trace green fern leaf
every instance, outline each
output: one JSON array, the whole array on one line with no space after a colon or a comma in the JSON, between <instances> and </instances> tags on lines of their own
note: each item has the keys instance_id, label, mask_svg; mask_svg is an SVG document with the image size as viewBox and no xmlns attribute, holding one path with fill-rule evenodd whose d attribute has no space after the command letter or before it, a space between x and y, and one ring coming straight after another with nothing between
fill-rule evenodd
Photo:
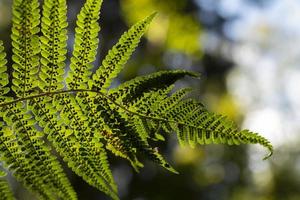
<instances>
[{"instance_id":1,"label":"green fern leaf","mask_svg":"<svg viewBox=\"0 0 300 200\"><path fill-rule=\"evenodd\" d=\"M91 74L90 70L93 68L92 62L94 62L97 51L99 41L98 36L100 29L98 22L102 0L87 0L80 12L77 18L77 26L75 30L75 40L73 53L73 57L71 58L70 71L66 80L69 87L73 89L80 88L87 88L87 84L89 77Z\"/></svg>"},{"instance_id":2,"label":"green fern leaf","mask_svg":"<svg viewBox=\"0 0 300 200\"><path fill-rule=\"evenodd\" d=\"M80 106L76 103L75 98L70 96L68 93L64 95L57 95L54 100L59 103L56 106L56 110L61 110L60 114L62 122L69 126L69 128L73 130L75 138L79 141L79 147L81 152L85 152L86 156L84 158L89 160L89 164L93 172L90 176L98 175L98 181L102 180L102 186L101 190L112 196L115 200L117 191L117 187L112 177L111 171L107 160L106 153L103 148L103 146L99 136L95 135L91 128L89 127L87 117L82 114Z\"/></svg>"},{"instance_id":3,"label":"green fern leaf","mask_svg":"<svg viewBox=\"0 0 300 200\"><path fill-rule=\"evenodd\" d=\"M117 87L117 88L110 90L109 96L114 100L118 102L122 102L123 105L128 105L135 101L143 96L144 93L154 91L161 89L166 88L185 76L198 77L198 74L197 74L193 72L182 70L175 70L171 71L162 71L158 72L148 75L144 76L140 76L124 83Z\"/></svg>"},{"instance_id":4,"label":"green fern leaf","mask_svg":"<svg viewBox=\"0 0 300 200\"><path fill-rule=\"evenodd\" d=\"M109 87L111 83L113 78L115 78L122 69L123 66L128 60L135 49L144 33L145 33L146 29L154 17L155 17L156 13L153 13L148 17L132 26L129 30L122 35L119 41L108 53L108 54L103 61L101 65L92 77L92 80L89 81L89 88L97 89L98 90L104 91Z\"/></svg>"},{"instance_id":5,"label":"green fern leaf","mask_svg":"<svg viewBox=\"0 0 300 200\"><path fill-rule=\"evenodd\" d=\"M1 161L4 161L5 166L12 171L14 176L20 181L31 191L36 194L42 199L47 199L51 198L51 194L49 193L49 189L47 185L40 177L41 176L39 166L35 161L28 158L29 155L27 155L23 152L22 148L26 147L21 143L19 143L17 137L9 127L5 127L2 122L0 125L0 137Z\"/></svg>"},{"instance_id":6,"label":"green fern leaf","mask_svg":"<svg viewBox=\"0 0 300 200\"><path fill-rule=\"evenodd\" d=\"M1 113L4 120L16 133L18 144L20 144L26 149L27 155L26 157L28 161L36 165L36 171L33 172L40 177L42 182L41 185L45 185L45 193L49 193L49 197L52 198L57 195L64 199L76 199L75 193L71 187L69 182L63 171L61 166L57 159L50 152L50 148L45 144L41 138L43 135L43 133L36 131L34 127L35 121L30 114L29 115L23 107L22 103L17 103L17 104L4 107Z\"/></svg>"},{"instance_id":7,"label":"green fern leaf","mask_svg":"<svg viewBox=\"0 0 300 200\"><path fill-rule=\"evenodd\" d=\"M52 100L45 101L41 100L37 102L33 100L31 105L34 113L40 124L49 133L49 137L56 145L63 156L66 152L61 149L61 145L59 141L66 143L74 144L77 154L73 155L73 160L69 158L67 163L74 168L84 162L88 171L78 170L74 170L79 175L92 185L111 194L114 199L116 199L116 184L114 183L106 156L106 152L102 149L100 141L95 142L92 139L91 132L81 129L87 125L78 123L79 118L86 118L82 115L74 114L75 111L80 113L73 96L68 96L72 102L67 101L62 104L63 108L68 109L61 113L61 118L60 122L56 121L51 115L47 117L47 112L51 111L53 115L58 110L51 107ZM44 3L44 14L42 22L45 28L44 34L45 36L43 42L45 47L44 62L49 61L45 67L45 71L47 75L53 81L45 81L45 86L50 90L51 88L60 89L62 85L63 65L66 42L66 32L64 28L67 26L65 17L66 13L65 2L56 1ZM87 1L78 17L76 33L76 39L73 56L75 57L71 60L77 59L82 60L79 54L83 53L82 46L76 45L80 41L88 55L84 59L90 59L91 55L88 51L92 48L96 49L97 45L87 45L87 41L89 42L93 36L96 40L97 35L92 28L96 28L97 24L97 16L99 13L101 1ZM62 134L54 138L50 135L53 134L53 127ZM73 137L63 137L65 132L72 132ZM48 29L50 25L56 35L53 37ZM59 128L58 124L66 124L67 129ZM81 71L86 71L86 66L79 66ZM76 82L82 77L75 75L74 81ZM92 167L85 162L88 157L89 164L94 163ZM98 179L90 178L99 173ZM47 110L41 114L38 109ZM80 27L84 24L90 27ZM84 135L78 134L83 130ZM51 120L51 124L46 119ZM84 65L83 62L78 64ZM107 184L111 185L108 188ZM93 12L93 16L90 15ZM60 105L56 103L55 105ZM68 117L63 116L68 115ZM85 156L80 156L80 154Z\"/></svg>"},{"instance_id":8,"label":"green fern leaf","mask_svg":"<svg viewBox=\"0 0 300 200\"><path fill-rule=\"evenodd\" d=\"M71 66L71 70L73 70L67 80L71 88L85 88L85 84L87 79L88 74L88 70L91 68L89 63L93 61L95 54L94 50L98 43L98 39L96 44L88 44L86 49L85 50L86 44L82 43L87 41L89 42L94 40L88 37L96 37L98 32L98 26L97 21L99 13L96 12L94 14L93 18L87 16L86 9L84 9L78 17L77 25L78 25L77 31L78 39L77 43L82 45L76 46L76 43L74 48L73 59L74 63ZM124 60L128 59L138 42L144 31L147 25L146 23L150 23L150 18L144 21L146 22L141 22L132 28L126 33L121 37L120 41L123 44L116 44L120 46L118 49L122 51L127 50L126 47L130 47L133 48L126 53L127 58L121 59L119 54L116 50L110 52L106 59L103 63L111 62L111 65L113 60L120 59L119 61L116 60L116 66L109 66L114 70L116 70L112 68L115 67L117 71L125 63ZM104 125L102 118L97 119L98 123L92 123L96 120L89 117L88 118L89 124L95 124L93 130L102 134L106 135L105 139L109 141L107 147L118 155L128 158L131 162L137 168L141 165L134 156L126 155L130 151L126 152L121 150L117 150L116 146L121 146L121 140L116 137L113 142L118 144L111 145L112 140L108 139L111 131L107 127L102 131L100 131L104 128L100 125ZM83 94L75 98L79 104L83 113L76 118L72 118L77 121L84 116L85 116L90 112L94 111L95 106L92 101L90 101L91 96L87 94ZM84 50L90 55L86 55L87 59L79 59L75 57L84 55L76 51L76 47L82 51ZM88 26L93 26L95 30L92 35L90 34L89 27L84 27L84 22L88 22ZM109 70L105 68L110 67L106 65L103 67L103 72ZM70 109L67 109L65 113L69 116ZM76 113L80 113L80 108L76 106L77 110ZM109 57L114 58L110 61ZM118 55L113 55L114 53L118 53ZM82 103L84 102L88 102L88 104ZM88 33L87 34L86 29L88 29ZM126 44L130 42L129 46ZM140 33L136 33L137 30ZM71 122L65 122L68 124ZM98 12L99 12L100 8L99 7Z\"/></svg>"},{"instance_id":9,"label":"green fern leaf","mask_svg":"<svg viewBox=\"0 0 300 200\"><path fill-rule=\"evenodd\" d=\"M11 90L7 86L9 82L9 80L7 72L7 68L6 64L7 62L6 57L6 53L4 52L4 48L3 43L4 42L0 41L0 103L6 101L4 100L9 100L4 96Z\"/></svg>"},{"instance_id":10,"label":"green fern leaf","mask_svg":"<svg viewBox=\"0 0 300 200\"><path fill-rule=\"evenodd\" d=\"M32 101L29 105L41 127L44 128L44 132L47 133L49 139L68 165L76 174L80 176L88 183L109 195L114 199L118 199L116 192L117 189L112 177L107 160L106 153L102 147L101 141L91 137L91 133L86 130L81 129L79 130L75 128L79 127L83 128L87 125L78 123L82 126L74 126L75 121L72 122L72 127L67 126L64 119L65 114L63 113L61 119L57 119L57 108L61 109L64 113L67 108L70 109L71 104L67 104L67 106L61 106L65 104L57 103L54 106L42 98ZM59 99L64 97L54 97L53 102ZM72 117L66 117L67 119L72 120ZM68 101L67 97L65 101ZM82 166L79 169L78 166Z\"/></svg>"},{"instance_id":11,"label":"green fern leaf","mask_svg":"<svg viewBox=\"0 0 300 200\"><path fill-rule=\"evenodd\" d=\"M11 190L10 189L8 182L4 179L3 179L6 175L6 173L4 171L0 170L0 199L3 200L13 200L15 199Z\"/></svg>"},{"instance_id":12,"label":"green fern leaf","mask_svg":"<svg viewBox=\"0 0 300 200\"><path fill-rule=\"evenodd\" d=\"M178 91L171 96L164 99L164 101L158 100L160 107L151 107L148 109L135 109L135 112L144 114L146 118L150 116L154 118L148 120L154 123L160 121L163 125L165 131L169 132L172 130L176 132L180 144L184 145L188 144L192 146L196 144L227 144L231 145L248 144L260 144L268 149L270 153L266 158L273 154L273 148L269 141L255 133L245 130L239 131L234 123L223 116L208 112L203 106L203 105L191 99L181 100L185 96L189 89L183 89Z\"/></svg>"},{"instance_id":13,"label":"green fern leaf","mask_svg":"<svg viewBox=\"0 0 300 200\"><path fill-rule=\"evenodd\" d=\"M172 85L164 89L160 89L156 91L148 92L145 93L141 98L133 100L130 102L130 106L127 105L128 109L135 111L146 113L150 113L150 107L152 110L154 109L160 105L160 102L164 100L172 89L173 89L174 85ZM164 140L163 136L159 134L159 129L161 128L161 124L153 123L153 121L148 120L136 115L128 115L120 109L120 113L122 113L125 118L127 118L128 121L132 121L133 124L142 139L145 140L151 139L152 140Z\"/></svg>"},{"instance_id":14,"label":"green fern leaf","mask_svg":"<svg viewBox=\"0 0 300 200\"><path fill-rule=\"evenodd\" d=\"M14 62L13 67L14 70L12 75L13 75L12 83L13 83L12 89L18 97L24 97L32 94L34 90L38 85L37 78L38 69L39 63L39 59L38 55L40 52L40 47L38 34L39 32L40 17L39 4L38 0L13 0L13 9L12 13L13 17L12 33L11 35L13 50L13 54L12 58Z\"/></svg>"},{"instance_id":15,"label":"green fern leaf","mask_svg":"<svg viewBox=\"0 0 300 200\"><path fill-rule=\"evenodd\" d=\"M100 77L102 77L101 80L103 79L103 85L105 85L102 89L104 90L110 85L111 79L115 77L125 63L136 46L140 38L145 31L146 27L150 22L154 16L153 14L141 22L138 23L134 26L126 33L122 36L119 42L108 55L104 61L103 60L103 65L99 68L93 76L94 77L94 81ZM107 142L107 148L113 152L117 155L121 156L128 159L136 170L142 164L137 161L136 156L132 156L136 148L124 148L128 143L121 144L123 139L126 139L126 137L122 138L117 134L115 132L116 128L114 128L113 131L106 130L101 133L104 134L104 138ZM82 94L81 97L86 100L79 99L81 98L76 98L82 108L86 113L91 112L91 109L88 110L86 109L89 104L81 103L79 102L92 102L87 99L93 97L91 96ZM92 124L108 124L105 121L105 116L95 117L98 114L94 115L94 117L98 123L89 123ZM99 103L98 105L97 110L102 110L108 112L108 107L103 107L99 108ZM103 99L96 98L94 102L99 102L103 103ZM96 86L90 80L89 84L90 88ZM173 81L169 80L170 84L175 82L176 78L175 77ZM128 51L126 54L123 52L126 47ZM90 108L96 107L91 103ZM185 72L181 72L183 74L190 74ZM111 73L107 72L111 69ZM112 127L108 127L108 129L112 129ZM133 36L137 39L132 39ZM131 46L128 50L128 45ZM110 62L110 65L106 64ZM161 161L161 158L157 159ZM181 76L179 74L178 78ZM136 139L139 140L142 138ZM128 44L127 46L124 44ZM133 40L134 42L130 41ZM111 62L114 61L115 63ZM141 30L137 29L143 29Z\"/></svg>"},{"instance_id":16,"label":"green fern leaf","mask_svg":"<svg viewBox=\"0 0 300 200\"><path fill-rule=\"evenodd\" d=\"M96 148L99 150L92 149L82 148L84 144L76 139L74 129L71 129L65 125L63 120L58 120L56 113L56 109L51 104L47 103L41 103L44 99L40 99L41 102L38 104L35 103L29 104L34 107L35 115L37 117L42 117L39 121L39 125L44 128L44 130L48 135L48 139L49 139L68 165L77 175L82 177L86 182L111 196L114 199L118 199L117 195L110 190L109 188L108 190L102 175L100 177L97 173L90 163L90 159L88 156L93 152L98 153L101 159L105 159L105 152L99 151L101 148L101 146ZM97 145L101 145L101 143L97 143ZM98 168L103 166L101 164ZM105 161L101 161L102 164ZM99 171L99 169L96 170Z\"/></svg>"},{"instance_id":17,"label":"green fern leaf","mask_svg":"<svg viewBox=\"0 0 300 200\"><path fill-rule=\"evenodd\" d=\"M111 131L109 136L104 136L106 140L107 140L109 144L113 144L114 147L118 147L117 152L113 151L113 153L122 155L130 161L133 167L137 170L139 166L141 166L136 157L136 152L140 152L140 153L161 166L172 172L177 173L163 158L155 149L151 148L147 142L141 138L134 128L134 127L123 118L115 108L110 107L108 100L103 98L97 97L94 103L98 105L97 109L99 110L99 118L103 119L108 126ZM114 144L115 141L119 143Z\"/></svg>"},{"instance_id":18,"label":"green fern leaf","mask_svg":"<svg viewBox=\"0 0 300 200\"><path fill-rule=\"evenodd\" d=\"M60 115L66 125L74 131L74 135L79 144L80 148L87 154L86 159L88 158L90 165L94 172L89 175L97 174L102 182L101 190L105 190L107 194L111 193L111 196L116 200L117 187L113 179L105 151L102 147L103 146L100 138L94 135L94 130L90 129L88 123L88 118L81 109L76 100L80 101L82 99L76 98L72 95L59 95L61 96L56 96L55 101L60 102L56 104L56 110L59 111L61 110ZM66 82L71 89L86 88L87 79L91 72L88 71L92 68L92 62L94 61L96 54L96 50L98 46L98 33L100 29L98 22L102 1L96 0L87 0L80 12L78 16L77 23L74 48L71 60L70 70Z\"/></svg>"},{"instance_id":19,"label":"green fern leaf","mask_svg":"<svg viewBox=\"0 0 300 200\"><path fill-rule=\"evenodd\" d=\"M41 28L42 36L40 37L41 43L41 68L39 73L40 81L39 87L43 90L42 91L48 92L62 89L64 86L62 83L63 79L66 55L67 51L66 49L67 43L67 32L66 27L68 26L66 17L67 9L65 0L45 0L43 4L43 10L41 22Z\"/></svg>"},{"instance_id":20,"label":"green fern leaf","mask_svg":"<svg viewBox=\"0 0 300 200\"><path fill-rule=\"evenodd\" d=\"M15 92L17 96L22 97L35 93L34 90L38 85L38 81L37 77L39 62L40 44L38 36L40 19L39 12L39 4L37 0L27 0L21 1L15 0L13 3L13 20L12 35L13 53L14 51L13 60L15 63L13 66L14 69L12 82L13 84L12 88ZM44 190L49 193L51 187L54 192L49 194L47 198L53 198L53 193L59 197L69 199L76 199L75 194L59 163L54 156L51 155L49 147L46 146L41 138L43 134L35 130L35 122L29 113L24 109L22 104L18 103L5 109L3 116L7 124L15 130L19 141L25 147L26 151L30 153L27 159L36 164L38 167L35 172L40 178L45 186ZM45 9L46 11L47 1L46 3Z\"/></svg>"},{"instance_id":21,"label":"green fern leaf","mask_svg":"<svg viewBox=\"0 0 300 200\"><path fill-rule=\"evenodd\" d=\"M140 39L144 33L148 25L154 17L154 13L150 16L133 26L128 32L124 33L119 41L108 54L104 60L101 67L99 68L93 76L93 81L89 81L89 87L95 87L95 82L98 88L102 88L104 90L110 85L111 81L118 73L129 58L132 53L137 45ZM122 140L113 132L115 131L108 130L112 127L106 127L106 131L99 132L104 135L105 140L108 141L106 147L117 155L121 156L128 159L136 169L142 166L140 162L138 162L137 158L131 153L132 149L126 147L126 145L122 144ZM82 94L77 100L85 112L91 112L95 115L95 107L94 102L97 102L99 100L91 101L92 96L86 94ZM94 119L89 118L90 122L97 121L97 123L89 123L97 125L94 129L99 130L103 129L103 127L99 127L100 124L105 124L102 118L93 117ZM87 102L88 104L82 103ZM105 115L104 120L105 122Z\"/></svg>"}]
</instances>

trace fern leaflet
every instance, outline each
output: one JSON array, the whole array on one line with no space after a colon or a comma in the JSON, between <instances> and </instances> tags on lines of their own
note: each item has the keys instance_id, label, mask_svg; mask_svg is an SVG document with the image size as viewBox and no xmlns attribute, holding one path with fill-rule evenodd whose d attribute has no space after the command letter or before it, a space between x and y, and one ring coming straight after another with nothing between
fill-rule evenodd
<instances>
[{"instance_id":1,"label":"fern leaflet","mask_svg":"<svg viewBox=\"0 0 300 200\"><path fill-rule=\"evenodd\" d=\"M62 84L63 79L66 55L67 51L66 49L67 33L66 27L68 26L66 16L66 11L67 9L65 0L45 0L43 6L43 13L41 21L41 28L42 36L40 37L41 43L41 68L39 73L40 81L39 86L43 91L48 92L63 89L64 85Z\"/></svg>"},{"instance_id":2,"label":"fern leaflet","mask_svg":"<svg viewBox=\"0 0 300 200\"><path fill-rule=\"evenodd\" d=\"M36 76L38 72L40 47L38 34L40 30L39 26L40 22L39 5L38 0L13 0L13 12L12 10L13 19L12 34L11 34L13 50L13 54L12 58L14 62L13 67L13 77L12 84L13 82L12 90L20 97L24 97L29 95L33 93L38 84Z\"/></svg>"},{"instance_id":3,"label":"fern leaflet","mask_svg":"<svg viewBox=\"0 0 300 200\"><path fill-rule=\"evenodd\" d=\"M95 59L97 52L98 45L99 41L97 37L100 29L98 22L102 0L87 0L83 7L78 15L77 23L74 46L73 55L71 59L70 71L66 80L70 88L87 88L87 84L89 77L91 74L90 70L93 66L92 63Z\"/></svg>"},{"instance_id":4,"label":"fern leaflet","mask_svg":"<svg viewBox=\"0 0 300 200\"><path fill-rule=\"evenodd\" d=\"M146 29L154 17L155 17L156 13L154 13L149 16L143 20L137 23L126 32L122 35L119 41L108 53L108 54L103 61L102 64L98 69L95 74L93 74L92 78L89 82L89 87L98 89L104 92L110 85L112 79L116 77L135 49L139 42L141 37L145 33Z\"/></svg>"}]
</instances>

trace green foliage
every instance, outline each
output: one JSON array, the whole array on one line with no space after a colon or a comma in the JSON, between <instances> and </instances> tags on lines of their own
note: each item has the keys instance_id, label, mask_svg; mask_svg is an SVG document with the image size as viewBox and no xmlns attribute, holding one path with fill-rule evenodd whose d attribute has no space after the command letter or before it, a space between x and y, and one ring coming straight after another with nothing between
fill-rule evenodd
<instances>
[{"instance_id":1,"label":"green foliage","mask_svg":"<svg viewBox=\"0 0 300 200\"><path fill-rule=\"evenodd\" d=\"M69 87L73 89L80 88L87 88L87 81L91 74L92 63L95 59L97 52L98 45L99 41L98 36L100 29L98 22L102 0L87 0L85 4L81 10L78 16L77 22L77 26L75 30L75 39L74 46L73 55L71 59L70 69L69 75L66 81Z\"/></svg>"},{"instance_id":2,"label":"green foliage","mask_svg":"<svg viewBox=\"0 0 300 200\"><path fill-rule=\"evenodd\" d=\"M260 144L273 151L270 143L264 138L247 130L238 130L235 124L224 117L207 111L201 103L186 97L190 89L185 88L172 93L175 82L185 76L198 77L196 73L184 70L164 71L138 77L110 90L112 80L116 77L130 57L156 13L154 13L134 25L122 35L119 41L109 52L95 73L91 73L98 46L98 35L100 28L98 22L102 0L87 0L78 15L74 48L67 76L64 80L67 39L66 0L44 0L40 25L39 6L38 0L13 0L13 22L12 31L13 61L11 83L8 71L3 45L0 41L0 160L13 176L40 199L78 199L64 172L57 156L51 153L53 147L72 170L90 185L104 192L113 199L118 199L118 191L108 162L107 151L128 160L137 172L143 165L138 157L143 156L172 172L177 173L175 169L166 161L155 146L155 141L164 139L166 133L177 133L179 144L194 146L198 144ZM12 199L7 185L1 178L0 183L1 198Z\"/></svg>"},{"instance_id":3,"label":"green foliage","mask_svg":"<svg viewBox=\"0 0 300 200\"><path fill-rule=\"evenodd\" d=\"M39 56L40 50L39 39L38 34L40 30L39 26L40 22L39 8L39 4L38 0L13 0L12 21L13 21L11 39L12 39L13 53L12 60L13 58L14 63L12 66L13 70L12 89L18 97L24 97L33 93L33 91L38 85L37 79L37 75L39 70Z\"/></svg>"},{"instance_id":4,"label":"green foliage","mask_svg":"<svg viewBox=\"0 0 300 200\"><path fill-rule=\"evenodd\" d=\"M100 89L104 91L109 87L111 82L113 78L115 78L131 55L140 41L140 39L145 32L147 27L154 17L155 12L148 17L135 25L122 35L119 41L108 53L108 54L103 61L101 65L93 76L93 80L89 84L90 87Z\"/></svg>"},{"instance_id":5,"label":"green foliage","mask_svg":"<svg viewBox=\"0 0 300 200\"><path fill-rule=\"evenodd\" d=\"M0 170L0 199L14 200L14 198L9 186L8 182L2 178L7 174L5 172Z\"/></svg>"},{"instance_id":6,"label":"green foliage","mask_svg":"<svg viewBox=\"0 0 300 200\"><path fill-rule=\"evenodd\" d=\"M68 26L67 22L66 11L67 10L66 1L63 0L59 1L45 0L43 6L43 13L41 21L41 29L42 35L40 38L41 56L40 61L41 65L39 75L40 79L39 86L42 91L48 92L63 89L63 79L66 55L67 51L66 47L67 45L67 32L66 27Z\"/></svg>"}]
</instances>

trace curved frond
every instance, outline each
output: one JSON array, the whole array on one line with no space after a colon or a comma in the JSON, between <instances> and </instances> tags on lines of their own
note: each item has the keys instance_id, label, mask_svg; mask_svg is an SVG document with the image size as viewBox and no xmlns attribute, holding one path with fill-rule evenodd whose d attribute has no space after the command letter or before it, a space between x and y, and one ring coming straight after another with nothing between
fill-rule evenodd
<instances>
[{"instance_id":1,"label":"curved frond","mask_svg":"<svg viewBox=\"0 0 300 200\"><path fill-rule=\"evenodd\" d=\"M182 145L188 144L194 146L197 144L226 144L230 145L249 144L259 144L267 148L271 152L266 158L273 154L273 148L269 141L263 137L251 132L247 130L239 130L235 124L224 116L212 113L206 110L202 104L191 99L182 99L189 89L183 89L176 92L162 101L157 99L158 104L152 104L160 106L150 107L146 109L142 107L130 108L136 111L135 112L145 114L144 118L147 119L148 123L156 124L160 122L163 129L167 132L175 131L178 137L179 143Z\"/></svg>"},{"instance_id":2,"label":"curved frond","mask_svg":"<svg viewBox=\"0 0 300 200\"><path fill-rule=\"evenodd\" d=\"M90 169L89 175L83 178L97 188L109 195L114 199L117 199L117 187L112 176L107 159L106 152L103 146L100 135L95 135L94 130L88 124L87 117L82 114L80 106L76 102L74 98L69 94L63 95L56 95L54 99L55 103L55 109L60 111L61 123L63 123L71 130L76 142L77 146L72 147L72 148L76 147L77 149L82 155L77 158L81 162L87 162L88 166ZM98 177L96 183L92 183L91 181L94 177ZM81 176L83 175L79 174Z\"/></svg>"},{"instance_id":3,"label":"curved frond","mask_svg":"<svg viewBox=\"0 0 300 200\"><path fill-rule=\"evenodd\" d=\"M66 80L69 88L87 88L88 79L91 74L92 64L94 62L97 51L99 41L98 36L100 29L98 22L102 0L87 0L77 17L77 26L75 30L75 40L73 54L71 60L69 76Z\"/></svg>"},{"instance_id":4,"label":"curved frond","mask_svg":"<svg viewBox=\"0 0 300 200\"><path fill-rule=\"evenodd\" d=\"M198 77L198 74L196 73L184 70L174 70L170 71L162 71L153 73L149 75L141 76L137 77L122 84L116 88L112 89L109 93L110 97L118 102L122 102L122 104L126 105L130 104L135 101L142 97L145 93L161 89L166 88L185 76Z\"/></svg>"},{"instance_id":5,"label":"curved frond","mask_svg":"<svg viewBox=\"0 0 300 200\"><path fill-rule=\"evenodd\" d=\"M104 137L108 142L108 144L112 144L113 149L113 153L117 154L122 155L129 160L133 166L137 171L141 164L137 161L136 154L138 152L145 156L152 161L160 165L168 170L172 172L177 173L163 158L158 152L147 143L147 141L143 140L136 131L133 126L124 119L116 109L117 108L112 108L107 100L103 98L97 97L94 102L98 105L97 108L99 111L99 115L95 116L100 118L104 120L104 123L108 126L111 131L109 135L104 135ZM114 142L119 142L115 145ZM120 149L115 149L116 146Z\"/></svg>"},{"instance_id":6,"label":"curved frond","mask_svg":"<svg viewBox=\"0 0 300 200\"><path fill-rule=\"evenodd\" d=\"M123 66L127 61L137 46L141 38L154 17L155 17L156 13L153 13L148 17L132 26L129 30L122 35L119 41L108 53L108 54L103 61L101 66L98 69L93 75L91 80L89 82L89 88L97 89L98 90L105 91L110 85L112 81L118 74L122 70Z\"/></svg>"},{"instance_id":7,"label":"curved frond","mask_svg":"<svg viewBox=\"0 0 300 200\"><path fill-rule=\"evenodd\" d=\"M75 193L71 187L69 181L63 171L61 166L56 157L53 156L50 151L51 149L46 145L42 139L43 133L36 130L34 126L36 122L32 117L23 107L22 103L21 102L1 108L1 114L4 120L12 129L16 134L17 142L26 153L25 155L28 162L32 163L36 167L31 170L32 176L36 176L40 179L38 182L41 188L42 192L48 196L47 198L53 198L57 196L66 199L76 199ZM40 191L35 191L38 193Z\"/></svg>"},{"instance_id":8,"label":"curved frond","mask_svg":"<svg viewBox=\"0 0 300 200\"><path fill-rule=\"evenodd\" d=\"M40 49L39 38L37 34L39 33L40 15L39 3L38 0L13 0L13 8L12 13L13 17L12 32L11 36L13 49L13 53L12 60L14 61L13 68L12 90L15 92L18 97L24 97L29 95L33 93L35 88L38 86L37 77L38 70L39 64L39 57Z\"/></svg>"}]
</instances>

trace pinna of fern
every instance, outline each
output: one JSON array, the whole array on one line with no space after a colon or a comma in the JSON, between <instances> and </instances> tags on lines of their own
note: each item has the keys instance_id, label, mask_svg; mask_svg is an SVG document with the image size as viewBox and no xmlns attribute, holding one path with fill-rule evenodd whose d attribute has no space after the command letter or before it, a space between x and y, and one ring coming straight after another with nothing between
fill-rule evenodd
<instances>
[{"instance_id":1,"label":"pinna of fern","mask_svg":"<svg viewBox=\"0 0 300 200\"><path fill-rule=\"evenodd\" d=\"M155 140L163 140L167 133L175 133L180 144L194 146L198 144L260 144L273 152L272 146L265 138L247 130L239 130L235 124L223 116L209 112L201 103L186 97L190 89L184 88L171 93L176 81L186 76L198 77L197 73L184 70L162 71L138 77L121 84L115 88L111 88L111 82L121 71L140 41L156 14L155 12L134 25L120 37L119 41L114 45L95 72L91 72L96 56L100 27L98 23L102 0L86 0L77 18L74 44L69 71L65 79L67 44L67 9L66 0L44 0L42 8L42 17L38 0L13 0L13 23L12 28L13 66L7 66L6 56L2 42L0 42L0 160L13 176L40 199L77 199L77 195L63 170L57 156L51 153L53 147L69 168L88 183L114 199L119 199L117 186L114 180L109 164L107 150L117 156L127 159L137 172L144 165L138 158L143 156L172 172L178 173L162 156L155 145ZM4 199L13 199L6 183L1 180L0 187ZM13 71L10 78L8 72L8 68Z\"/></svg>"}]
</instances>

